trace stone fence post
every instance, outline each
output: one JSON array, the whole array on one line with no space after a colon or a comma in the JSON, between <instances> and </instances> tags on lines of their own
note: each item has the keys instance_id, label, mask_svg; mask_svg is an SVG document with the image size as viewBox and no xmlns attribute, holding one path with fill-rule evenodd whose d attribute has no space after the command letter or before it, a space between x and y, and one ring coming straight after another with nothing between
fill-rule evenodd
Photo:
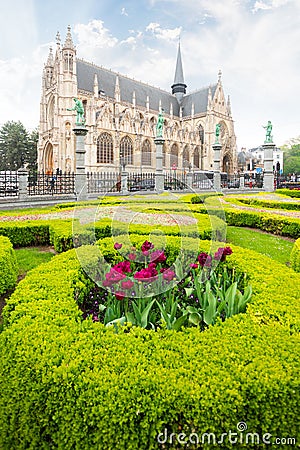
<instances>
[{"instance_id":1,"label":"stone fence post","mask_svg":"<svg viewBox=\"0 0 300 450\"><path fill-rule=\"evenodd\" d=\"M162 193L164 190L164 183L163 164L162 166L163 158L163 146L165 141L163 137L156 137L154 140L156 147L156 162L155 183L155 189L157 193Z\"/></svg>"},{"instance_id":2,"label":"stone fence post","mask_svg":"<svg viewBox=\"0 0 300 450\"><path fill-rule=\"evenodd\" d=\"M18 183L19 187L18 190L18 194L19 200L26 200L28 196L27 192L28 186L28 178L29 174L27 169L23 167L22 167L17 171L18 173Z\"/></svg>"},{"instance_id":3,"label":"stone fence post","mask_svg":"<svg viewBox=\"0 0 300 450\"><path fill-rule=\"evenodd\" d=\"M212 145L212 146L214 153L213 169L214 173L213 182L213 188L218 192L222 191L221 190L221 181L220 162L220 155L222 147L222 145L218 143L216 143Z\"/></svg>"},{"instance_id":4,"label":"stone fence post","mask_svg":"<svg viewBox=\"0 0 300 450\"><path fill-rule=\"evenodd\" d=\"M77 125L73 130L76 136L76 161L75 184L75 193L78 200L87 200L87 180L85 170L85 152L86 154L85 145L85 137L88 131L88 129L83 125Z\"/></svg>"},{"instance_id":5,"label":"stone fence post","mask_svg":"<svg viewBox=\"0 0 300 450\"><path fill-rule=\"evenodd\" d=\"M275 144L271 142L272 143L264 143L262 147L263 147L264 153L264 170L263 187L265 191L272 192L274 191L274 182L273 161L273 153L275 148Z\"/></svg>"}]
</instances>

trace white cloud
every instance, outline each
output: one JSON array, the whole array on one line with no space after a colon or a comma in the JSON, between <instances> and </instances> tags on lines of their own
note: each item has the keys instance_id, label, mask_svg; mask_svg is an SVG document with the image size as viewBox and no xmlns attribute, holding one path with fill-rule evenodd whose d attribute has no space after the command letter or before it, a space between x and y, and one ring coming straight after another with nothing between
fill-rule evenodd
<instances>
[{"instance_id":1,"label":"white cloud","mask_svg":"<svg viewBox=\"0 0 300 450\"><path fill-rule=\"evenodd\" d=\"M176 39L180 36L182 29L182 27L178 27L171 29L167 28L165 29L161 27L158 23L152 22L146 27L146 31L150 31L157 38L163 40L171 41Z\"/></svg>"},{"instance_id":2,"label":"white cloud","mask_svg":"<svg viewBox=\"0 0 300 450\"><path fill-rule=\"evenodd\" d=\"M261 1L263 0L259 0L257 1L256 1L253 8L253 12L256 12L260 10L268 10L280 7L285 5L291 0L267 0Z\"/></svg>"},{"instance_id":3,"label":"white cloud","mask_svg":"<svg viewBox=\"0 0 300 450\"><path fill-rule=\"evenodd\" d=\"M175 69L178 37L181 33L181 47L185 80L190 91L217 81L218 70L222 69L225 94L230 94L238 146L253 147L261 143L264 136L262 125L271 120L274 125L274 135L277 145L299 134L300 114L298 106L298 75L300 71L300 28L299 24L300 4L299 0L198 0L187 0L183 3L178 0L172 0L177 13L182 19L182 27L175 26L171 15L166 15L165 8L171 3L159 0L153 4L159 14L151 13L144 18L144 27L132 19L130 31L125 31L117 27L115 31L107 27L103 20L93 20L88 23L79 23L73 27L73 36L77 49L77 55L87 60L170 91ZM2 103L0 123L17 116L27 124L32 120L34 127L38 121L42 66L47 58L48 44L46 48L40 47L34 55L31 47L25 49L32 52L25 58L10 58L0 57L0 92ZM264 10L262 5L268 5L271 9ZM252 11L256 4L257 12Z\"/></svg>"},{"instance_id":4,"label":"white cloud","mask_svg":"<svg viewBox=\"0 0 300 450\"><path fill-rule=\"evenodd\" d=\"M20 121L29 129L35 128L38 124L39 118L39 103L41 92L41 86L43 63L47 57L49 46L42 45L36 48L32 53L28 59L23 57L15 58L8 60L0 60L0 95L2 107L0 109L0 126L9 121Z\"/></svg>"},{"instance_id":5,"label":"white cloud","mask_svg":"<svg viewBox=\"0 0 300 450\"><path fill-rule=\"evenodd\" d=\"M87 47L91 47L92 49L101 48L112 48L118 43L118 39L112 36L107 28L104 28L103 21L99 20L93 20L86 24L79 24L75 25L74 30L75 35L76 33L78 43L78 47L82 46L86 48Z\"/></svg>"},{"instance_id":6,"label":"white cloud","mask_svg":"<svg viewBox=\"0 0 300 450\"><path fill-rule=\"evenodd\" d=\"M121 11L121 15L128 16L128 14L125 8L126 7L122 7Z\"/></svg>"}]
</instances>

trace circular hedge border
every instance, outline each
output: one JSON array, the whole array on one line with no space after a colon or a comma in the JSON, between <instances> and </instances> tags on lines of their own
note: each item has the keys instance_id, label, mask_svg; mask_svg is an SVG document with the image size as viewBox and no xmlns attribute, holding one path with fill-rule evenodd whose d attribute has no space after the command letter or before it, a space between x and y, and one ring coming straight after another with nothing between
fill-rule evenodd
<instances>
[{"instance_id":1,"label":"circular hedge border","mask_svg":"<svg viewBox=\"0 0 300 450\"><path fill-rule=\"evenodd\" d=\"M119 333L91 321L82 321L75 298L80 299L90 287L77 259L76 252L80 252L91 265L97 263L98 253L95 246L84 246L54 257L51 261L30 272L18 286L8 302L4 312L4 331L0 334L1 362L0 371L2 383L0 398L0 417L1 425L0 446L3 450L18 449L121 449L151 449L162 448L157 439L158 433L184 433L188 436L192 433L214 433L218 436L231 430L235 433L238 422L246 422L248 432L278 436L299 438L298 420L300 399L298 354L300 317L299 290L300 275L280 264L252 251L233 246L233 252L227 263L248 274L254 291L254 297L246 312L218 324L202 333L195 328L177 332L162 330L156 332L135 328ZM177 449L179 444L173 437L167 448ZM208 250L210 242L201 242L201 250ZM232 443L224 442L221 448L232 448ZM202 448L211 448L209 444L202 444ZM190 443L189 448L199 448L198 444L194 446ZM269 447L261 442L261 448Z\"/></svg>"}]
</instances>

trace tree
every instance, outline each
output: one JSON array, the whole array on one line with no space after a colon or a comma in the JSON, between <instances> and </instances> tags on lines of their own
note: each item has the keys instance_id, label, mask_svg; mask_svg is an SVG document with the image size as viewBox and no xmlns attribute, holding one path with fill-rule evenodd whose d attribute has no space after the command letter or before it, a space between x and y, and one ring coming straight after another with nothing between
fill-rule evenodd
<instances>
[{"instance_id":1,"label":"tree","mask_svg":"<svg viewBox=\"0 0 300 450\"><path fill-rule=\"evenodd\" d=\"M296 138L293 138L289 140L287 144L281 147L281 148L284 152L284 174L286 175L294 173L300 173L300 137Z\"/></svg>"},{"instance_id":2,"label":"tree","mask_svg":"<svg viewBox=\"0 0 300 450\"><path fill-rule=\"evenodd\" d=\"M24 163L28 165L29 169L33 169L36 167L37 155L37 147L38 133L36 129L29 134L21 122L7 121L0 130L0 170L10 170L14 171L19 169L22 165L22 160L24 157Z\"/></svg>"}]
</instances>

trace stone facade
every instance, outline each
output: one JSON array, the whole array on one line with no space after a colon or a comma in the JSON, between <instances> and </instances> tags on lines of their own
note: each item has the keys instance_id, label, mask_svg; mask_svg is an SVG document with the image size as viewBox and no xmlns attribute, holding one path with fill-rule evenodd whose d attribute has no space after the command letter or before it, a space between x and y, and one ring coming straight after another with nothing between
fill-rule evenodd
<instances>
[{"instance_id":1,"label":"stone facade","mask_svg":"<svg viewBox=\"0 0 300 450\"><path fill-rule=\"evenodd\" d=\"M51 48L43 71L39 129L38 160L39 170L49 173L58 169L68 172L74 171L76 166L75 137L73 130L75 123L76 113L67 109L73 107L73 98L80 98L84 105L86 124L88 131L85 142L86 155L85 162L87 172L119 170L122 161L130 171L150 171L155 169L155 143L156 125L159 111L164 110L164 125L163 136L165 140L163 151L163 167L167 170L171 168L185 169L190 165L196 170L213 170L213 153L212 146L215 141L215 131L217 122L221 124L220 142L222 146L221 153L221 170L231 173L237 170L236 140L229 97L225 100L220 71L217 83L190 93L186 93L179 45L174 81L170 92L165 91L127 77L77 58L76 51L69 26L64 44L62 46L59 33L56 37L56 51L54 56Z\"/></svg>"}]
</instances>

